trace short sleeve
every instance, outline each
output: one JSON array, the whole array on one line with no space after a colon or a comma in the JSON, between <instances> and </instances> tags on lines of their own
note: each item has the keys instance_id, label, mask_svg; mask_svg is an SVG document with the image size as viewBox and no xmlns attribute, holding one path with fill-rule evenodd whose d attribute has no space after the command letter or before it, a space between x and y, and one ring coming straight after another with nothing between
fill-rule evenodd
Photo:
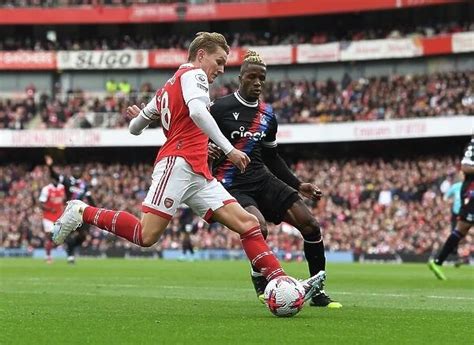
<instances>
[{"instance_id":1,"label":"short sleeve","mask_svg":"<svg viewBox=\"0 0 474 345\"><path fill-rule=\"evenodd\" d=\"M276 117L273 113L269 122L269 129L266 136L263 138L262 143L263 146L269 148L274 148L278 145L277 144L276 136L278 128L278 124L276 118Z\"/></svg>"},{"instance_id":2,"label":"short sleeve","mask_svg":"<svg viewBox=\"0 0 474 345\"><path fill-rule=\"evenodd\" d=\"M199 98L203 100L208 107L210 103L208 78L202 69L193 69L181 75L181 86L184 100L187 105L192 99Z\"/></svg>"}]
</instances>

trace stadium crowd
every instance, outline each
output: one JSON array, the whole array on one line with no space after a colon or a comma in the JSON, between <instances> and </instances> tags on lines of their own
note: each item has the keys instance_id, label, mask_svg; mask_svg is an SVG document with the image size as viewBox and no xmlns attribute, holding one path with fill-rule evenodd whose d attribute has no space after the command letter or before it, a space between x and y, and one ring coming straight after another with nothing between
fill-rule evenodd
<instances>
[{"instance_id":1,"label":"stadium crowd","mask_svg":"<svg viewBox=\"0 0 474 345\"><path fill-rule=\"evenodd\" d=\"M362 28L346 27L331 31L314 29L305 31L291 30L272 31L260 30L232 32L222 32L226 37L230 45L234 47L245 46L259 46L289 44L321 44L339 41L353 41L377 39L415 37L431 37L467 31L474 31L474 22L459 23L455 22L450 22L424 26L420 25L413 26L409 25L398 26L394 25L377 28ZM193 38L192 34L167 33L161 35L154 33L145 35L134 32L121 32L111 37L96 35L79 36L80 32L76 35L69 33L63 35L60 30L54 34L54 39L48 39L47 37L39 38L30 34L24 35L19 31L13 36L7 34L0 37L0 50L10 51L19 50L49 51L60 50L106 50L129 49L186 49Z\"/></svg>"},{"instance_id":2,"label":"stadium crowd","mask_svg":"<svg viewBox=\"0 0 474 345\"><path fill-rule=\"evenodd\" d=\"M403 253L426 254L437 248L450 231L450 204L443 199L443 193L458 179L457 168L460 162L451 156L438 156L388 160L381 159L315 160L298 161L293 167L302 180L313 182L323 190L325 197L318 203L308 204L321 223L327 248L334 251L353 250L357 253ZM26 165L0 166L0 212L1 246L8 248L39 248L43 246L44 236L41 223L42 215L38 199L41 188L51 180L46 166L39 165L30 170ZM90 183L93 196L97 203L111 209L126 209L139 216L141 203L147 191L149 181L142 176L151 176L152 166L145 164L126 165L116 164L89 163L82 166L85 179ZM179 211L155 249L180 248L182 237L187 225L192 225L192 239L196 248L201 249L217 248L240 249L239 237L217 224L209 225L191 214L189 210L184 209ZM289 254L302 249L302 243L299 233L288 224L271 225L268 240L272 248L278 248ZM103 251L112 247L134 247L127 242L110 236L96 228L92 228L84 245ZM473 235L467 235L464 247L474 253ZM68 175L71 171L72 166L68 165L59 169Z\"/></svg>"},{"instance_id":3,"label":"stadium crowd","mask_svg":"<svg viewBox=\"0 0 474 345\"><path fill-rule=\"evenodd\" d=\"M433 73L429 75L411 75L352 79L347 73L339 83L331 79L324 81L310 80L266 82L264 94L265 101L272 105L280 123L317 123L398 119L414 117L423 117L465 115L474 115L474 71ZM30 92L24 98L0 100L0 128L18 129L31 128L55 128L72 127L87 128L101 126L116 128L127 126L127 120L123 115L128 104L144 104L153 94L153 87L149 84L143 84L138 92L109 94L103 98L92 97L81 91L69 92L63 97L36 96ZM232 92L238 88L236 82L219 86L212 89L210 98L216 98Z\"/></svg>"}]
</instances>

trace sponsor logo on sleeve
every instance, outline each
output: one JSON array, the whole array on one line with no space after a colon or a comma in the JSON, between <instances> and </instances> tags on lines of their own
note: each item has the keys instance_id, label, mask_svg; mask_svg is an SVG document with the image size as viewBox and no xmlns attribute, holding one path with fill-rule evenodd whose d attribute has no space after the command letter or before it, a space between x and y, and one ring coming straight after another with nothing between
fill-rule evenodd
<instances>
[{"instance_id":1,"label":"sponsor logo on sleeve","mask_svg":"<svg viewBox=\"0 0 474 345\"><path fill-rule=\"evenodd\" d=\"M196 74L195 76L196 80L200 83L207 83L207 79L205 75L200 73L201 74Z\"/></svg>"},{"instance_id":2,"label":"sponsor logo on sleeve","mask_svg":"<svg viewBox=\"0 0 474 345\"><path fill-rule=\"evenodd\" d=\"M197 83L197 87L205 91L206 92L208 92L208 88L202 84L201 83Z\"/></svg>"}]
</instances>

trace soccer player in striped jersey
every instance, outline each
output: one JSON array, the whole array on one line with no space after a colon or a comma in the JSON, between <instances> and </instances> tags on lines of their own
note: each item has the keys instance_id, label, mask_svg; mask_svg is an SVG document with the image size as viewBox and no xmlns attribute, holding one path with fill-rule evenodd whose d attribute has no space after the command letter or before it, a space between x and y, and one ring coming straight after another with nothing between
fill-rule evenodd
<instances>
[{"instance_id":1,"label":"soccer player in striped jersey","mask_svg":"<svg viewBox=\"0 0 474 345\"><path fill-rule=\"evenodd\" d=\"M250 158L250 163L244 172L239 171L227 160L222 162L216 161L214 172L216 177L239 203L259 220L263 236L267 237L266 221L277 224L284 221L296 227L301 233L304 239L304 251L311 276L325 270L325 251L319 223L305 204L300 195L315 201L319 200L322 194L319 188L312 184L300 181L290 170L278 153L276 140L277 120L271 106L259 100L266 78L266 64L256 52L250 50L246 55L242 64L239 77L240 85L238 91L216 100L211 107L211 112L222 132L233 145L247 154ZM323 290L322 291L311 299L310 305L333 308L341 308L341 304L332 300ZM259 299L262 300L266 282L256 267L252 267L251 277ZM210 154L219 157L218 151L213 151L211 145Z\"/></svg>"}]
</instances>

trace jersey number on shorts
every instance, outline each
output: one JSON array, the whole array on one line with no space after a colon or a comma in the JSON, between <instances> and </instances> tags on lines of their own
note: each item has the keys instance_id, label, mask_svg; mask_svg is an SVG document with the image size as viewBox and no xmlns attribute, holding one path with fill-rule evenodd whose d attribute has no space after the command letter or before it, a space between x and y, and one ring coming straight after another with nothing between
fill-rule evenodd
<instances>
[{"instance_id":1,"label":"jersey number on shorts","mask_svg":"<svg viewBox=\"0 0 474 345\"><path fill-rule=\"evenodd\" d=\"M168 106L169 104L168 93L166 90L162 95L161 97L160 108L162 127L168 131L169 131L170 124L171 118L171 114L170 110Z\"/></svg>"}]
</instances>

